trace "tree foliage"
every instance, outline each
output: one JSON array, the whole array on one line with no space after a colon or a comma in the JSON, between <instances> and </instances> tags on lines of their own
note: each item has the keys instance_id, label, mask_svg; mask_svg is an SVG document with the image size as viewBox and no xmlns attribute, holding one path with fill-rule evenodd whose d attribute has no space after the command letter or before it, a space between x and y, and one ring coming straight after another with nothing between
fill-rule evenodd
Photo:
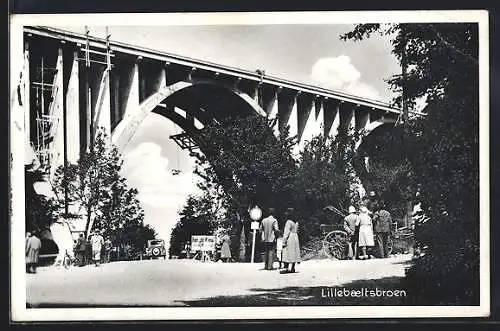
<instances>
[{"instance_id":1,"label":"tree foliage","mask_svg":"<svg viewBox=\"0 0 500 331\"><path fill-rule=\"evenodd\" d=\"M416 261L409 271L407 278L414 302L418 304L478 304L479 292L479 141L478 121L479 117L478 24L459 23L441 24L399 24L384 26L377 24L357 25L354 30L340 37L344 39L361 40L375 32L392 36L393 52L399 61L406 61L408 68L407 80L400 75L393 76L387 81L394 90L405 90L405 102L411 106L420 98L425 98L427 105L425 109L427 116L410 123L406 137L413 139L417 142L408 154L419 195L418 198L429 220L417 225L415 233L417 242L425 248L425 254ZM401 95L394 100L395 105L401 105L403 100Z\"/></svg>"},{"instance_id":2,"label":"tree foliage","mask_svg":"<svg viewBox=\"0 0 500 331\"><path fill-rule=\"evenodd\" d=\"M172 231L171 236L169 252L170 255L179 256L185 243L190 242L192 235L211 235L218 226L220 219L219 209L213 207L218 202L211 199L211 198L207 193L202 196L189 196L184 207L180 212L180 220L177 222Z\"/></svg>"},{"instance_id":3,"label":"tree foliage","mask_svg":"<svg viewBox=\"0 0 500 331\"><path fill-rule=\"evenodd\" d=\"M29 231L38 232L49 227L57 220L60 211L59 208L58 203L55 199L46 197L37 193L34 188L35 183L43 181L43 173L38 170L25 170L25 210L26 230Z\"/></svg>"},{"instance_id":4,"label":"tree foliage","mask_svg":"<svg viewBox=\"0 0 500 331\"><path fill-rule=\"evenodd\" d=\"M300 239L304 243L320 232L320 224L332 221L332 214L322 209L328 205L336 205L345 211L350 203L359 202L358 186L359 182L352 165L356 145L363 133L351 131L340 135L335 139L319 136L306 143L297 160L292 157L292 149L296 138L289 135L287 126L278 138L274 135L273 128L275 121L258 115L229 118L207 125L201 132L200 151L197 155L197 173L202 179L199 185L209 198L190 198L182 214L193 214L191 208L196 207L206 217L211 217L225 222L218 224L230 229L233 255L243 261L249 260L250 232L249 208L257 204L263 209L265 217L267 208L272 207L276 209L275 215L282 230L285 223L284 212L287 207L295 207L296 216L301 223ZM188 241L195 228L199 227L200 218L196 218L190 226L186 224L191 218L183 216L173 234L172 243L177 246L181 240ZM212 210L216 204L222 213L215 217ZM206 230L210 219L202 219ZM188 231L186 235L179 235L182 229Z\"/></svg>"},{"instance_id":5,"label":"tree foliage","mask_svg":"<svg viewBox=\"0 0 500 331\"><path fill-rule=\"evenodd\" d=\"M207 180L203 184L202 190L207 188L203 185L220 186L219 192L223 195L222 200L229 202L242 214L246 212L251 205L270 206L277 208L286 208L286 205L292 202L292 188L296 164L291 155L291 149L294 143L294 138L285 134L279 139L275 138L272 128L274 121L255 114L245 117L226 118L218 123L214 122L206 126L201 133L203 142L208 142L201 146L202 153L197 154L198 174Z\"/></svg>"},{"instance_id":6,"label":"tree foliage","mask_svg":"<svg viewBox=\"0 0 500 331\"><path fill-rule=\"evenodd\" d=\"M352 203L356 205L360 203L359 187L360 183L352 164L356 151L356 144L364 133L351 130L345 136L340 135L334 138L321 135L317 136L306 142L304 148L300 153L299 163L294 182L294 205L301 220L301 239L306 240L320 232L320 224L339 220L330 213L324 210L325 206L332 205L338 209L347 213L348 206Z\"/></svg>"},{"instance_id":7,"label":"tree foliage","mask_svg":"<svg viewBox=\"0 0 500 331\"><path fill-rule=\"evenodd\" d=\"M57 169L54 178L53 185L59 201L59 205L62 210L66 200L68 204L80 209L86 217L85 235L94 229L103 230L105 235L118 240L115 244L127 244L142 249L145 238L153 239L155 235L154 229L143 225L144 212L138 197L137 189L128 187L126 180L120 173L123 162L121 156L116 147L108 145L106 131L99 130L91 149L81 155L76 164L68 164ZM65 216L80 216L78 214Z\"/></svg>"}]
</instances>

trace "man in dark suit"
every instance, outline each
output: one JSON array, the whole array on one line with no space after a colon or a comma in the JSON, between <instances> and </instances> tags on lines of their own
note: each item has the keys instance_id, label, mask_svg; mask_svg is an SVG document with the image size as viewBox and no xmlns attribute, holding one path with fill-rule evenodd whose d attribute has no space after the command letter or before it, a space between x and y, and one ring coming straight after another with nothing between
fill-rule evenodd
<instances>
[{"instance_id":1,"label":"man in dark suit","mask_svg":"<svg viewBox=\"0 0 500 331\"><path fill-rule=\"evenodd\" d=\"M275 212L275 208L269 208L269 213L267 217L263 219L260 225L261 237L264 247L264 254L265 270L273 270L273 266L274 250L276 242L276 233L279 231L278 222L273 215Z\"/></svg>"},{"instance_id":2,"label":"man in dark suit","mask_svg":"<svg viewBox=\"0 0 500 331\"><path fill-rule=\"evenodd\" d=\"M392 221L391 214L386 210L384 206L380 203L377 207L377 211L374 213L373 220L375 237L378 251L378 256L381 258L385 258L389 257L388 245L391 233L391 227Z\"/></svg>"}]
</instances>

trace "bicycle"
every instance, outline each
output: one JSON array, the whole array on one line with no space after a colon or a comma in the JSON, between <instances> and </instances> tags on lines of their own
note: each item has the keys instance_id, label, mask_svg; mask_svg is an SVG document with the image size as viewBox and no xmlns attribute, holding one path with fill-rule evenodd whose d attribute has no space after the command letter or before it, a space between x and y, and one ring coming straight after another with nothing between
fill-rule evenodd
<instances>
[{"instance_id":1,"label":"bicycle","mask_svg":"<svg viewBox=\"0 0 500 331\"><path fill-rule=\"evenodd\" d=\"M75 266L76 264L76 259L72 258L69 254L67 250L66 250L65 254L63 258L63 260L61 264L63 265L65 269L67 269L71 266Z\"/></svg>"}]
</instances>

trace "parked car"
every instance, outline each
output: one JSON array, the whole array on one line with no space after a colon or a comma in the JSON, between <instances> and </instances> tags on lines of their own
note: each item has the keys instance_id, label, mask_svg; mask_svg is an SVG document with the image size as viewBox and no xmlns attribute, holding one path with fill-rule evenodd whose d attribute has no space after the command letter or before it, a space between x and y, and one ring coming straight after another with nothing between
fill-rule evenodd
<instances>
[{"instance_id":1,"label":"parked car","mask_svg":"<svg viewBox=\"0 0 500 331\"><path fill-rule=\"evenodd\" d=\"M143 256L144 259L151 259L163 257L165 260L166 258L166 254L165 243L163 239L153 239L148 241L146 245L145 253Z\"/></svg>"}]
</instances>

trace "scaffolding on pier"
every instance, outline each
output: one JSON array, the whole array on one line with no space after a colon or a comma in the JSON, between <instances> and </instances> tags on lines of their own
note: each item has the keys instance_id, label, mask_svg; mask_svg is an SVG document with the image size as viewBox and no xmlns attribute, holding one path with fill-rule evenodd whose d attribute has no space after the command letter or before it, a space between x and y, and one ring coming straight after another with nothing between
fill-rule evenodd
<instances>
[{"instance_id":1,"label":"scaffolding on pier","mask_svg":"<svg viewBox=\"0 0 500 331\"><path fill-rule=\"evenodd\" d=\"M56 68L46 67L43 56L40 64L36 71L34 79L31 84L31 87L34 92L35 100L34 104L36 117L36 140L31 142L36 155L40 164L40 170L49 170L53 163L54 155L53 141L59 124L59 118L54 115L54 101L60 92L56 83L57 75L60 74Z\"/></svg>"}]
</instances>

